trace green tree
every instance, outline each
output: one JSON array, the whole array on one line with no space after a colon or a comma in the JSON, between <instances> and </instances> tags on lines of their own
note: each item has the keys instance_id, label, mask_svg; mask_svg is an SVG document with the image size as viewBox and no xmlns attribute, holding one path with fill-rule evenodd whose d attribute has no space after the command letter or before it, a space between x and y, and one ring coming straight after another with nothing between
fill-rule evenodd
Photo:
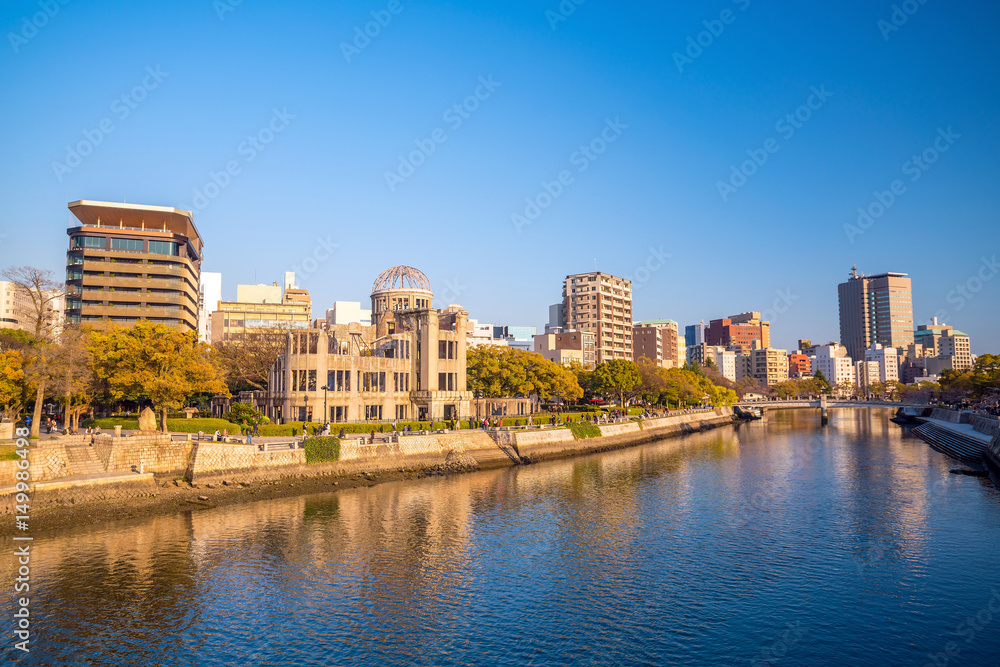
<instances>
[{"instance_id":1,"label":"green tree","mask_svg":"<svg viewBox=\"0 0 1000 667\"><path fill-rule=\"evenodd\" d=\"M820 383L820 387L823 393L830 393L832 390L832 385L823 373L819 370L817 370L814 375L815 380Z\"/></svg>"},{"instance_id":2,"label":"green tree","mask_svg":"<svg viewBox=\"0 0 1000 667\"><path fill-rule=\"evenodd\" d=\"M196 332L183 332L164 325L142 321L129 328L116 327L91 333L90 344L93 370L114 400L148 398L161 416L161 429L167 433L167 414L169 410L180 409L188 397L203 392L213 392L228 395L221 366L210 347L198 341Z\"/></svg>"},{"instance_id":3,"label":"green tree","mask_svg":"<svg viewBox=\"0 0 1000 667\"><path fill-rule=\"evenodd\" d=\"M642 382L642 375L639 368L635 362L623 359L616 359L597 365L593 377L595 383L599 390L605 393L617 394L620 406L624 409L626 404L626 396L631 394L636 387Z\"/></svg>"}]
</instances>

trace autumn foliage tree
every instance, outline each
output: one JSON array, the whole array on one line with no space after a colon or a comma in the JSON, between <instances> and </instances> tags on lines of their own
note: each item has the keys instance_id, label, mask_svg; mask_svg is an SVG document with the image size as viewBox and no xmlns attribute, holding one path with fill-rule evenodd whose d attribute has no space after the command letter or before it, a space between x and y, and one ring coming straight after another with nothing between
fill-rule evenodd
<instances>
[{"instance_id":1,"label":"autumn foliage tree","mask_svg":"<svg viewBox=\"0 0 1000 667\"><path fill-rule=\"evenodd\" d=\"M490 346L474 346L467 351L468 388L480 396L492 398L537 395L540 400L556 398L569 402L577 400L584 394L571 370L546 359L542 355L517 348Z\"/></svg>"},{"instance_id":2,"label":"autumn foliage tree","mask_svg":"<svg viewBox=\"0 0 1000 667\"><path fill-rule=\"evenodd\" d=\"M207 392L228 394L221 367L210 347L198 341L197 332L184 332L159 324L142 321L129 328L116 327L92 332L89 346L94 373L113 399L148 399L160 415L162 432L167 432L167 411L179 409L190 396Z\"/></svg>"},{"instance_id":3,"label":"autumn foliage tree","mask_svg":"<svg viewBox=\"0 0 1000 667\"><path fill-rule=\"evenodd\" d=\"M603 393L617 395L619 399L619 403L624 409L627 398L632 396L634 391L642 382L642 375L636 363L626 359L615 359L597 365L592 376L592 380L596 387Z\"/></svg>"}]
</instances>

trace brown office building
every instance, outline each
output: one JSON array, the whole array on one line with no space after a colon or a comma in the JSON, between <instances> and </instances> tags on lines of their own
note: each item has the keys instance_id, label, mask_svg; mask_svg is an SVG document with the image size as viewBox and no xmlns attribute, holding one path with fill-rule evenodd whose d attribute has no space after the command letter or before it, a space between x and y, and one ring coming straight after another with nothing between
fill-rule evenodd
<instances>
[{"instance_id":1,"label":"brown office building","mask_svg":"<svg viewBox=\"0 0 1000 667\"><path fill-rule=\"evenodd\" d=\"M185 331L198 330L198 299L202 243L190 212L168 207L80 200L67 205L81 225L68 228L66 323L110 323L126 325L145 320L173 326Z\"/></svg>"},{"instance_id":2,"label":"brown office building","mask_svg":"<svg viewBox=\"0 0 1000 667\"><path fill-rule=\"evenodd\" d=\"M904 273L889 272L872 276L860 275L854 266L847 282L838 285L841 343L847 348L848 356L855 360L863 360L865 350L877 343L885 347L905 347L914 342L911 282Z\"/></svg>"},{"instance_id":3,"label":"brown office building","mask_svg":"<svg viewBox=\"0 0 1000 667\"><path fill-rule=\"evenodd\" d=\"M770 322L760 320L762 314L758 311L752 311L721 319L711 320L709 326L705 332L705 342L711 346L722 346L733 349L739 353L747 353L756 347L765 348L770 348Z\"/></svg>"}]
</instances>

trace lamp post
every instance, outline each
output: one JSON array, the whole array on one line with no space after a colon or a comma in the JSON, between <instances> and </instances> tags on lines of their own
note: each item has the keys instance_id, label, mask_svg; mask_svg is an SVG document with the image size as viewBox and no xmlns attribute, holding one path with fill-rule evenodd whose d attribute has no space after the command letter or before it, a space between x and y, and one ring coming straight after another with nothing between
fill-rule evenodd
<instances>
[{"instance_id":1,"label":"lamp post","mask_svg":"<svg viewBox=\"0 0 1000 667\"><path fill-rule=\"evenodd\" d=\"M320 388L324 391L324 416L323 423L329 423L328 415L327 398L327 393L329 389L329 385L324 385Z\"/></svg>"}]
</instances>

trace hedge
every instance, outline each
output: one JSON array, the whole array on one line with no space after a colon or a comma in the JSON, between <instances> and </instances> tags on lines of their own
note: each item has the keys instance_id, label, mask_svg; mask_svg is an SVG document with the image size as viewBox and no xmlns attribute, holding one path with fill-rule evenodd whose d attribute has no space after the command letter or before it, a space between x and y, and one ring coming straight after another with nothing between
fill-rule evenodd
<instances>
[{"instance_id":1,"label":"hedge","mask_svg":"<svg viewBox=\"0 0 1000 667\"><path fill-rule=\"evenodd\" d=\"M204 418L196 418L188 419L184 418L172 419L168 417L167 422L168 430L172 432L187 433L196 433L201 431L207 434L213 434L217 428L220 432L227 429L229 435L237 435L241 433L240 426L222 419ZM120 425L123 430L135 430L139 428L137 418L116 418L112 417L93 420L82 420L81 427L98 426L103 430L113 430L116 425ZM159 418L156 423L159 425Z\"/></svg>"},{"instance_id":2,"label":"hedge","mask_svg":"<svg viewBox=\"0 0 1000 667\"><path fill-rule=\"evenodd\" d=\"M339 460L340 446L340 442L339 438L333 437L309 437L304 440L304 445L307 464L327 462L334 462Z\"/></svg>"},{"instance_id":3,"label":"hedge","mask_svg":"<svg viewBox=\"0 0 1000 667\"><path fill-rule=\"evenodd\" d=\"M593 424L585 422L574 422L566 424L566 425L573 434L575 439L583 439L596 437L600 437L602 434L599 428Z\"/></svg>"}]
</instances>

